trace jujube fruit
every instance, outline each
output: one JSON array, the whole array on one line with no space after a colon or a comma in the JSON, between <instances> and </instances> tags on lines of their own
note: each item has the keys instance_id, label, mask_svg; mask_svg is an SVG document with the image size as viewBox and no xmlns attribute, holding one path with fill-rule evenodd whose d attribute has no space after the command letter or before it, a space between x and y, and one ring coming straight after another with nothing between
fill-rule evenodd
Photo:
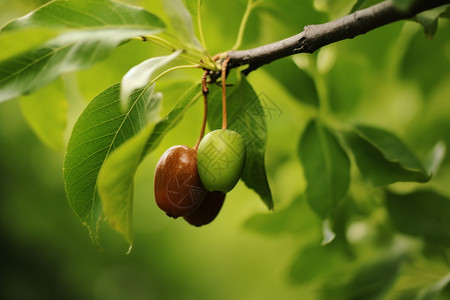
<instances>
[{"instance_id":1,"label":"jujube fruit","mask_svg":"<svg viewBox=\"0 0 450 300\"><path fill-rule=\"evenodd\" d=\"M156 166L154 178L154 189L156 204L169 216L175 218L187 215L195 211L203 200L207 192L202 183L197 170L197 152L193 149L183 145L178 145L170 148L161 156Z\"/></svg>"},{"instance_id":2,"label":"jujube fruit","mask_svg":"<svg viewBox=\"0 0 450 300\"><path fill-rule=\"evenodd\" d=\"M225 198L226 194L219 192L207 192L207 193L203 201L197 209L192 213L183 218L190 224L198 227L204 225L211 223L215 219L219 213L223 205Z\"/></svg>"},{"instance_id":3,"label":"jujube fruit","mask_svg":"<svg viewBox=\"0 0 450 300\"><path fill-rule=\"evenodd\" d=\"M246 154L245 145L245 141L239 133L228 129L213 130L203 138L199 145L197 159L198 170L202 183L208 191L218 191L226 193L232 190L240 178L244 167Z\"/></svg>"}]
</instances>

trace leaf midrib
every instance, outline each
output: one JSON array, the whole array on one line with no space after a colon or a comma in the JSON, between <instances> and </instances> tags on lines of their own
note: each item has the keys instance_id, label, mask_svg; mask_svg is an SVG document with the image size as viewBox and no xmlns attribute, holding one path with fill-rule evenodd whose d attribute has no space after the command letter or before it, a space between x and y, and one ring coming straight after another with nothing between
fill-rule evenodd
<instances>
[{"instance_id":1,"label":"leaf midrib","mask_svg":"<svg viewBox=\"0 0 450 300\"><path fill-rule=\"evenodd\" d=\"M147 87L142 90L140 94L136 97L136 101L133 102L130 108L124 117L124 118L118 129L115 134L108 147L108 150L103 161L102 165L108 156L113 145L119 132L120 132L124 124L128 118L131 112L135 106L149 87L148 85ZM91 219L95 218L94 217L94 208L96 203L95 202L98 186L98 174L97 177L93 191L92 199L93 199L91 207ZM133 130L134 132L134 128L133 126ZM133 133L136 134L136 132Z\"/></svg>"}]
</instances>

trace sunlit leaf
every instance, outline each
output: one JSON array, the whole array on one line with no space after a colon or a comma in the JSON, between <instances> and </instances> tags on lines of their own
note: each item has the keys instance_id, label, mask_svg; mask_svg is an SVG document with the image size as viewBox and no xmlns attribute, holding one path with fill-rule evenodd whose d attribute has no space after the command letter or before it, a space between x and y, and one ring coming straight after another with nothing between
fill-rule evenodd
<instances>
[{"instance_id":1,"label":"sunlit leaf","mask_svg":"<svg viewBox=\"0 0 450 300\"><path fill-rule=\"evenodd\" d=\"M242 77L240 81L227 90L227 102L228 128L241 134L246 142L246 158L244 170L241 178L248 187L254 190L258 194L269 209L273 209L273 203L272 196L268 182L266 173L264 160L267 136L267 132L264 108L261 105L259 98L245 77ZM211 86L211 94L209 102L208 123L211 130L217 129L221 128L222 118L221 90L217 87Z\"/></svg>"},{"instance_id":2,"label":"sunlit leaf","mask_svg":"<svg viewBox=\"0 0 450 300\"><path fill-rule=\"evenodd\" d=\"M93 1L94 7L90 11L90 6L82 1L60 1L52 2L31 14L10 23L2 31L8 31L23 28L42 26L47 22L47 14L50 20L49 27L68 27L68 23L78 30L70 30L38 47L16 55L0 62L0 102L20 95L30 93L52 81L63 73L84 69L105 58L119 45L130 38L148 34L154 34L159 32L164 28L164 24L155 16L139 8L113 2L103 0ZM61 18L58 14L59 9L68 11L68 17ZM97 10L101 10L105 5L105 12L94 14Z\"/></svg>"},{"instance_id":3,"label":"sunlit leaf","mask_svg":"<svg viewBox=\"0 0 450 300\"><path fill-rule=\"evenodd\" d=\"M448 284L450 284L450 272L438 281L430 286L428 286L422 289L419 293L415 299L416 300L433 300L437 299L437 298Z\"/></svg>"},{"instance_id":4,"label":"sunlit leaf","mask_svg":"<svg viewBox=\"0 0 450 300\"><path fill-rule=\"evenodd\" d=\"M425 167L426 167L427 173L433 176L437 174L446 155L446 145L444 141L440 141L436 143L436 144L433 148L428 155Z\"/></svg>"},{"instance_id":5,"label":"sunlit leaf","mask_svg":"<svg viewBox=\"0 0 450 300\"><path fill-rule=\"evenodd\" d=\"M0 51L0 61L7 59L12 56L17 55L17 53L21 53L39 46L58 35L58 30L51 29L45 28L38 28L34 29L2 32L0 34L0 46L3 51ZM20 41L27 41L25 42L18 42Z\"/></svg>"},{"instance_id":6,"label":"sunlit leaf","mask_svg":"<svg viewBox=\"0 0 450 300\"><path fill-rule=\"evenodd\" d=\"M203 0L184 0L186 7L189 11L192 16L197 16L198 6L198 2L200 2Z\"/></svg>"},{"instance_id":7,"label":"sunlit leaf","mask_svg":"<svg viewBox=\"0 0 450 300\"><path fill-rule=\"evenodd\" d=\"M386 202L387 208L393 223L398 230L403 233L415 236L419 236L430 242L444 245L445 246L450 246L450 220L449 216L450 208L450 199L439 194L433 191L418 191L410 194L401 195L390 192L387 193Z\"/></svg>"},{"instance_id":8,"label":"sunlit leaf","mask_svg":"<svg viewBox=\"0 0 450 300\"><path fill-rule=\"evenodd\" d=\"M131 95L130 105L126 111L121 108L120 101L120 84L116 84L107 89L93 99L85 109L75 124L68 145L64 165L64 175L66 191L69 202L75 212L89 229L94 242L97 242L97 226L102 214L101 202L97 190L97 181L100 170L107 156L124 142L137 134L146 123L146 113L148 108L153 106L148 102L152 93L152 88L138 90Z\"/></svg>"},{"instance_id":9,"label":"sunlit leaf","mask_svg":"<svg viewBox=\"0 0 450 300\"><path fill-rule=\"evenodd\" d=\"M115 1L105 0L58 0L51 1L32 12L22 17L16 19L10 22L1 29L2 32L37 27L64 29L99 29L113 26L114 27L133 28L137 29L148 28L164 28L164 24L159 18L142 8Z\"/></svg>"},{"instance_id":10,"label":"sunlit leaf","mask_svg":"<svg viewBox=\"0 0 450 300\"><path fill-rule=\"evenodd\" d=\"M329 216L332 210L340 199L346 195L349 186L350 170L350 164L349 159L336 137L331 131L318 121L313 118L308 124L299 142L298 154L302 163L307 183L306 193L308 202L313 210L321 217L325 219Z\"/></svg>"},{"instance_id":11,"label":"sunlit leaf","mask_svg":"<svg viewBox=\"0 0 450 300\"><path fill-rule=\"evenodd\" d=\"M50 41L43 46L12 57L0 63L0 102L6 100L16 97L20 95L32 92L56 79L60 75L64 73L88 68L98 61L103 59L107 56L123 41L129 38L145 34L155 33L155 30L139 30L122 28L124 29L110 29L86 31L75 31L64 34Z\"/></svg>"},{"instance_id":12,"label":"sunlit leaf","mask_svg":"<svg viewBox=\"0 0 450 300\"><path fill-rule=\"evenodd\" d=\"M410 181L425 182L429 180L430 176L426 171L419 160L415 156L396 136L389 132L381 129L367 126L356 126L355 130L346 132L345 136L348 144L352 150L355 159L359 169L363 176L370 182L375 185L383 185L401 181Z\"/></svg>"},{"instance_id":13,"label":"sunlit leaf","mask_svg":"<svg viewBox=\"0 0 450 300\"><path fill-rule=\"evenodd\" d=\"M179 56L181 54L181 50L179 50L167 56L155 57L149 59L137 65L132 68L126 73L122 79L121 84L121 101L123 106L126 107L127 105L127 101L132 92L137 89L142 88L150 82L150 79L155 72L169 63Z\"/></svg>"},{"instance_id":14,"label":"sunlit leaf","mask_svg":"<svg viewBox=\"0 0 450 300\"><path fill-rule=\"evenodd\" d=\"M323 237L322 240L321 245L324 246L330 243L335 239L336 235L336 233L332 230L330 222L330 219L325 219L322 224L322 233Z\"/></svg>"},{"instance_id":15,"label":"sunlit leaf","mask_svg":"<svg viewBox=\"0 0 450 300\"><path fill-rule=\"evenodd\" d=\"M124 236L127 242L131 245L133 241L132 226L133 206L134 178L137 169L141 161L145 145L154 127L155 123L149 123L135 136L123 144L106 159L100 171L98 181L98 189L102 202L104 214L111 225Z\"/></svg>"},{"instance_id":16,"label":"sunlit leaf","mask_svg":"<svg viewBox=\"0 0 450 300\"><path fill-rule=\"evenodd\" d=\"M203 49L194 32L193 20L189 12L184 5L181 0L163 0L164 9L170 19L172 28L177 36L188 48L192 48L202 53Z\"/></svg>"},{"instance_id":17,"label":"sunlit leaf","mask_svg":"<svg viewBox=\"0 0 450 300\"><path fill-rule=\"evenodd\" d=\"M67 103L64 88L62 81L55 81L55 83L31 95L23 96L20 99L20 104L22 112L29 125L44 144L55 150L64 150L64 134L67 123Z\"/></svg>"}]
</instances>

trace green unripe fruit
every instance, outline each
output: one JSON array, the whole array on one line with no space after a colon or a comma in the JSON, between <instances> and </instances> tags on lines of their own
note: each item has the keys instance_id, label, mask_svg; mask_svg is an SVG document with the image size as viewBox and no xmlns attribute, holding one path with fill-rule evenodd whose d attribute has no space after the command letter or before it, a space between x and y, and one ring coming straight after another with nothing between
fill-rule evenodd
<instances>
[{"instance_id":1,"label":"green unripe fruit","mask_svg":"<svg viewBox=\"0 0 450 300\"><path fill-rule=\"evenodd\" d=\"M197 155L197 165L200 178L203 184L208 191L218 191L226 193L232 190L239 180L241 176L244 167L246 154L245 146L245 142L242 136L238 133L234 131L226 129L212 131L205 136L200 143Z\"/></svg>"}]
</instances>

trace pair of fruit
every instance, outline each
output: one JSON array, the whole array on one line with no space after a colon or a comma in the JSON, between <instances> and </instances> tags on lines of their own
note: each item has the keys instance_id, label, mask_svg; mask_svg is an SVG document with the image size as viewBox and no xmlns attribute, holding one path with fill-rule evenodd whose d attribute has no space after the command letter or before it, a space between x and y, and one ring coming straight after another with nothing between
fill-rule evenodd
<instances>
[{"instance_id":1,"label":"pair of fruit","mask_svg":"<svg viewBox=\"0 0 450 300\"><path fill-rule=\"evenodd\" d=\"M156 203L169 216L175 218L182 216L189 223L196 226L201 226L212 222L218 214L223 204L227 192L231 191L238 181L242 173L245 161L245 143L241 135L234 131L226 129L212 131L204 137L200 143L197 151L189 147L180 145L171 147L162 155L157 164L155 172L154 188Z\"/></svg>"}]
</instances>

